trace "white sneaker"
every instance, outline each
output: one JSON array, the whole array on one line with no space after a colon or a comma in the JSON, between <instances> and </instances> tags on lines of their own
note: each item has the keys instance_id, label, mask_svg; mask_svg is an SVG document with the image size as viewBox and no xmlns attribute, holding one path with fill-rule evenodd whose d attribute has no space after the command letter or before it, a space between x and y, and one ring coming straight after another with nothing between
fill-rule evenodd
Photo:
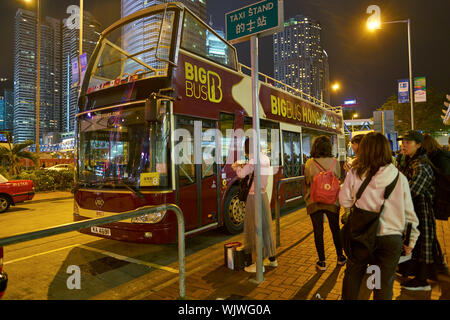
<instances>
[{"instance_id":1,"label":"white sneaker","mask_svg":"<svg viewBox=\"0 0 450 320\"><path fill-rule=\"evenodd\" d=\"M253 264L249 266L244 268L245 271L251 273L256 273L256 263ZM263 273L265 270L264 265L263 267Z\"/></svg>"},{"instance_id":2,"label":"white sneaker","mask_svg":"<svg viewBox=\"0 0 450 320\"><path fill-rule=\"evenodd\" d=\"M264 262L264 266L273 267L277 267L278 265L278 264L277 260L272 261L268 260L265 260Z\"/></svg>"}]
</instances>

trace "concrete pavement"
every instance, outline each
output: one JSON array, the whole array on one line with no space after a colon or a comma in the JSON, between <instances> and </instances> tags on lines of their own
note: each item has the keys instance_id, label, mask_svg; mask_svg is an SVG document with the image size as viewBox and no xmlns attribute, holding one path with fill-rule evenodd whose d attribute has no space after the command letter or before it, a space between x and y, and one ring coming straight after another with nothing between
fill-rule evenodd
<instances>
[{"instance_id":1,"label":"concrete pavement","mask_svg":"<svg viewBox=\"0 0 450 320\"><path fill-rule=\"evenodd\" d=\"M330 230L327 221L324 227L324 236L327 270L323 272L318 272L315 267L317 258L311 221L306 212L305 208L281 217L281 245L277 250L278 267L274 268L266 267L263 283L255 284L252 280L255 276L244 271L234 271L229 269L224 265L223 242L187 256L186 261L191 263L191 269L186 268L186 298L194 300L212 300L221 299L244 300L312 300L316 299L337 300L341 299L341 292L345 266L337 266L337 259ZM396 278L394 285L394 300L450 300L450 282L440 278L436 281L429 281L432 286L432 291L413 291L403 290L400 285L400 281L405 279ZM150 288L137 294L129 299L150 300L173 300L178 298L179 288L178 277L155 288ZM437 235L448 266L450 251L450 221L436 221ZM48 201L70 198L74 196L69 192L49 192L36 194L32 201ZM366 289L360 292L360 299L371 299L370 291ZM242 234L231 238L226 242L243 241ZM178 268L176 263L173 267Z\"/></svg>"},{"instance_id":2,"label":"concrete pavement","mask_svg":"<svg viewBox=\"0 0 450 320\"><path fill-rule=\"evenodd\" d=\"M186 269L186 298L196 300L214 300L219 299L242 300L340 300L345 266L337 266L337 259L330 230L326 222L324 236L327 270L319 273L315 268L317 257L310 218L306 215L306 208L282 217L281 224L281 245L277 251L278 267L274 268L266 267L263 283L256 284L250 280L256 277L244 271L234 271L225 267L223 256L223 242L216 252L217 258L193 270ZM400 278L396 278L394 285L394 300L450 300L450 283L445 281L430 282L433 291L413 291L403 290L400 285ZM155 299L170 300L178 298L178 281L174 281L157 291L150 287L148 292L156 291L147 295L141 295L139 299ZM437 234L448 264L450 249L450 222L437 221ZM360 291L360 298L366 300L371 298L369 289ZM242 235L231 238L228 242L242 240ZM205 249L203 254L212 254ZM188 255L187 259L197 259ZM199 252L198 257L203 255Z\"/></svg>"}]
</instances>

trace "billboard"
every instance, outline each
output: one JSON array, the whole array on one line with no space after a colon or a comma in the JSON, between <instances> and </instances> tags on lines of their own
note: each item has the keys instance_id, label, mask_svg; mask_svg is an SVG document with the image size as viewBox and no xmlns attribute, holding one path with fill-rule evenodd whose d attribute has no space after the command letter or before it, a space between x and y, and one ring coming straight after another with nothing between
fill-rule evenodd
<instances>
[{"instance_id":1,"label":"billboard","mask_svg":"<svg viewBox=\"0 0 450 320\"><path fill-rule=\"evenodd\" d=\"M426 102L426 77L415 77L414 80L414 101L417 102Z\"/></svg>"},{"instance_id":2,"label":"billboard","mask_svg":"<svg viewBox=\"0 0 450 320\"><path fill-rule=\"evenodd\" d=\"M79 62L78 57L76 57L71 60L72 70L72 87L74 87L78 86L80 78L79 75Z\"/></svg>"},{"instance_id":3,"label":"billboard","mask_svg":"<svg viewBox=\"0 0 450 320\"><path fill-rule=\"evenodd\" d=\"M402 80L398 80L398 102L399 104L404 103L409 103L409 80L407 79L400 79Z\"/></svg>"}]
</instances>

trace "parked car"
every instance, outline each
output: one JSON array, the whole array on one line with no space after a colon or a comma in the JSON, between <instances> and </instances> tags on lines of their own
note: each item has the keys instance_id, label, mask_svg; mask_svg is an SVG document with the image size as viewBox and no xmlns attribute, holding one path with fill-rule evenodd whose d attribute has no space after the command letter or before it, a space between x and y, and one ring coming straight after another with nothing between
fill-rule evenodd
<instances>
[{"instance_id":1,"label":"parked car","mask_svg":"<svg viewBox=\"0 0 450 320\"><path fill-rule=\"evenodd\" d=\"M0 300L4 294L6 290L8 279L7 275L3 270L3 247L0 247Z\"/></svg>"},{"instance_id":2,"label":"parked car","mask_svg":"<svg viewBox=\"0 0 450 320\"><path fill-rule=\"evenodd\" d=\"M35 193L33 181L31 180L7 180L4 176L0 174L0 213L2 213L9 209L12 204L14 206L18 203L33 199Z\"/></svg>"},{"instance_id":3,"label":"parked car","mask_svg":"<svg viewBox=\"0 0 450 320\"><path fill-rule=\"evenodd\" d=\"M74 168L75 167L71 164L59 164L51 167L47 168L47 170L53 170L57 171L70 170Z\"/></svg>"}]
</instances>

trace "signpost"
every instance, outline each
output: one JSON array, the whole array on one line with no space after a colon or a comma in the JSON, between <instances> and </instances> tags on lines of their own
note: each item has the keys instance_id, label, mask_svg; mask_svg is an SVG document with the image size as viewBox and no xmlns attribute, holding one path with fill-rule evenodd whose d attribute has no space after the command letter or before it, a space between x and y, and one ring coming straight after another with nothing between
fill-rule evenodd
<instances>
[{"instance_id":1,"label":"signpost","mask_svg":"<svg viewBox=\"0 0 450 320\"><path fill-rule=\"evenodd\" d=\"M263 275L262 236L262 216L261 185L260 144L259 98L258 59L258 37L270 35L282 29L284 22L283 0L266 0L226 13L226 34L227 40L233 44L249 40L251 40L251 58L252 80L252 106L253 128L253 142L252 147L254 158L256 162L255 173L255 208L256 212L255 216L256 234L256 282L260 283L264 280Z\"/></svg>"}]
</instances>

